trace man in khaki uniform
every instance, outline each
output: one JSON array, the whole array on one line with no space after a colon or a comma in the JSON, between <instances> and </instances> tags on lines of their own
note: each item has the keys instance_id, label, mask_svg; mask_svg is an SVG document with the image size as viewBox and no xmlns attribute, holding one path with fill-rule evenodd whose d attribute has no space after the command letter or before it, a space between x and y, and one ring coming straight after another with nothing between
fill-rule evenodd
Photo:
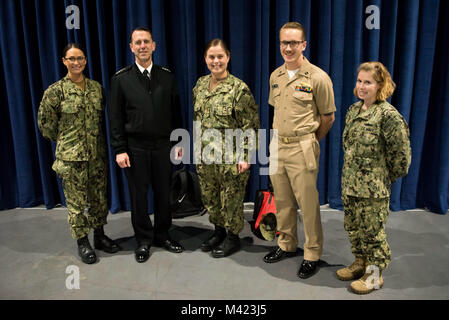
<instances>
[{"instance_id":1,"label":"man in khaki uniform","mask_svg":"<svg viewBox=\"0 0 449 320\"><path fill-rule=\"evenodd\" d=\"M304 259L298 272L299 277L305 279L315 274L322 251L323 238L318 193L316 186L320 149L319 141L328 133L334 121L335 106L332 82L328 75L324 71L312 64L303 55L303 51L307 48L306 33L302 25L296 22L288 22L280 30L280 51L285 62L282 66L276 69L270 76L270 87L269 104L274 107L273 129L278 129L272 139L277 139L278 148L271 142L270 149L270 177L274 190L277 212L277 228L279 232L278 247L264 257L264 261L268 263L277 262L287 257L296 256L298 242L297 229L297 202L302 213L305 236L304 253Z\"/></svg>"}]
</instances>

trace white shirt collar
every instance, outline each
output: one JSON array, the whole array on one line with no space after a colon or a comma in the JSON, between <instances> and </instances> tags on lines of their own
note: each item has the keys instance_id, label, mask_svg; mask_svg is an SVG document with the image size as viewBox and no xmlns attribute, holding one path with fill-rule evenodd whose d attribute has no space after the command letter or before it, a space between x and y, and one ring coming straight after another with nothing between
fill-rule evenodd
<instances>
[{"instance_id":1,"label":"white shirt collar","mask_svg":"<svg viewBox=\"0 0 449 320\"><path fill-rule=\"evenodd\" d=\"M287 69L287 71L289 75L290 80L292 79L299 69L300 68L293 70L291 70Z\"/></svg>"},{"instance_id":2,"label":"white shirt collar","mask_svg":"<svg viewBox=\"0 0 449 320\"><path fill-rule=\"evenodd\" d=\"M137 61L135 62L141 73L143 73L145 69L145 68L138 64ZM153 64L152 62L151 65L147 68L146 69L151 76L151 72Z\"/></svg>"}]
</instances>

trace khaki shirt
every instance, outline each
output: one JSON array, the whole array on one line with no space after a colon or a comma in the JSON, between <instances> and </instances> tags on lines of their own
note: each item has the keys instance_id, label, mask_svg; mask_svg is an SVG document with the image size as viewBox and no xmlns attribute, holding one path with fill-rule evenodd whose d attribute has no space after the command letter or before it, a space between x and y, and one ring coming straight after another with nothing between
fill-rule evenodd
<instances>
[{"instance_id":1,"label":"khaki shirt","mask_svg":"<svg viewBox=\"0 0 449 320\"><path fill-rule=\"evenodd\" d=\"M44 94L38 112L38 126L43 136L57 143L56 145L55 158L67 161L87 161L101 157L106 157L106 145L102 125L104 109L104 101L102 87L98 82L86 78L85 92L78 88L67 76L48 87Z\"/></svg>"},{"instance_id":2,"label":"khaki shirt","mask_svg":"<svg viewBox=\"0 0 449 320\"><path fill-rule=\"evenodd\" d=\"M300 68L291 80L290 79L285 64L275 70L270 77L270 83L269 104L275 108L274 112L273 129L278 129L278 136L299 136L315 132L320 125L321 121L320 115L332 113L336 111L334 99L333 85L329 76L320 68L312 64L304 56L304 60Z\"/></svg>"},{"instance_id":3,"label":"khaki shirt","mask_svg":"<svg viewBox=\"0 0 449 320\"><path fill-rule=\"evenodd\" d=\"M344 164L342 170L342 195L346 195L364 198L389 198L391 184L397 179L407 174L411 161L411 152L408 126L405 120L394 107L385 101L373 103L366 111L361 109L363 102L359 101L350 107L346 115L345 127L343 133Z\"/></svg>"}]
</instances>

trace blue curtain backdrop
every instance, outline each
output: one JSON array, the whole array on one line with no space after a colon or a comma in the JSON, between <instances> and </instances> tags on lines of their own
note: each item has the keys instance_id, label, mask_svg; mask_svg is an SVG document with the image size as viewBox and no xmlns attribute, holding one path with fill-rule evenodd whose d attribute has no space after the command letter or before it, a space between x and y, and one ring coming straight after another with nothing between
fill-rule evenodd
<instances>
[{"instance_id":1,"label":"blue curtain backdrop","mask_svg":"<svg viewBox=\"0 0 449 320\"><path fill-rule=\"evenodd\" d=\"M341 208L340 181L343 158L341 138L347 109L356 100L352 93L358 64L365 61L379 60L387 66L398 87L390 102L401 112L410 125L412 149L412 163L408 175L392 185L391 210L425 208L444 215L448 210L449 186L449 1L440 0L333 0L197 0L132 0L80 0L76 1L24 0L20 1L2 0L0 4L0 49L1 55L0 98L1 108L0 127L1 209L32 206L43 204L48 208L65 202L60 183L51 167L54 157L54 145L43 138L37 128L36 115L43 92L48 86L65 75L66 70L61 61L61 51L67 42L80 42L86 46L88 60L85 75L101 83L109 94L111 76L118 70L134 62L128 44L129 33L137 26L146 26L152 29L157 46L154 56L155 63L170 68L177 77L182 103L182 116L186 129L192 130L191 91L199 77L207 73L203 58L205 42L215 37L222 37L229 43L231 51L230 71L249 85L258 103L262 128L270 129L273 112L268 105L269 74L283 62L279 50L278 30L286 21L300 21L308 31L308 46L305 54L309 60L329 73L334 85L337 110L335 124L322 144L318 184L321 204L328 203L334 208ZM109 185L110 211L129 210L129 196L125 179L110 152ZM259 165L253 165L246 200L252 202L256 189L267 187L268 177L259 175ZM66 29L66 20L72 12L66 13L66 7L76 5L80 10L80 29ZM365 12L369 5L377 6L380 14L380 29L368 29L365 24L373 12Z\"/></svg>"}]
</instances>

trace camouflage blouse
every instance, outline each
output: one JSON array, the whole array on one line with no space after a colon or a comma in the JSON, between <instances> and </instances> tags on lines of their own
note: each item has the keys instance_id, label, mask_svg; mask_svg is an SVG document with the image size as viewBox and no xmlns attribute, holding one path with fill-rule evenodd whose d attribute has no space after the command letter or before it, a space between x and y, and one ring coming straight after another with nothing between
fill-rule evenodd
<instances>
[{"instance_id":1,"label":"camouflage blouse","mask_svg":"<svg viewBox=\"0 0 449 320\"><path fill-rule=\"evenodd\" d=\"M379 101L373 104L366 110L362 110L363 101L359 101L348 108L343 136L344 162L342 172L342 195L346 195L364 198L384 198L389 197L391 184L397 179L407 174L411 161L411 152L408 125L400 113L386 101Z\"/></svg>"},{"instance_id":2,"label":"camouflage blouse","mask_svg":"<svg viewBox=\"0 0 449 320\"><path fill-rule=\"evenodd\" d=\"M216 148L221 150L225 156L226 134L226 129L231 129L235 131L239 129L246 135L248 129L253 129L256 136L260 127L258 111L258 107L248 86L241 80L228 73L227 78L222 82L211 92L209 86L211 75L204 76L198 79L197 83L193 90L194 120L199 123L203 134L206 129L214 129L221 133L222 141L222 146ZM243 160L249 162L248 155L248 150L254 151L257 146L256 140L245 139L245 143L241 146L244 150ZM215 141L206 139L204 135L202 142L203 147L210 145ZM234 139L234 143L238 144L238 139ZM247 141L251 141L250 146ZM235 161L235 151L233 155ZM226 161L223 157L223 163Z\"/></svg>"},{"instance_id":3,"label":"camouflage blouse","mask_svg":"<svg viewBox=\"0 0 449 320\"><path fill-rule=\"evenodd\" d=\"M38 112L38 127L44 137L56 142L55 158L67 161L86 161L94 159L98 157L106 157L106 143L102 126L104 115L104 93L102 87L98 82L86 78L86 86L84 92L79 88L70 80L67 75L64 78L49 86L44 93Z\"/></svg>"}]
</instances>

